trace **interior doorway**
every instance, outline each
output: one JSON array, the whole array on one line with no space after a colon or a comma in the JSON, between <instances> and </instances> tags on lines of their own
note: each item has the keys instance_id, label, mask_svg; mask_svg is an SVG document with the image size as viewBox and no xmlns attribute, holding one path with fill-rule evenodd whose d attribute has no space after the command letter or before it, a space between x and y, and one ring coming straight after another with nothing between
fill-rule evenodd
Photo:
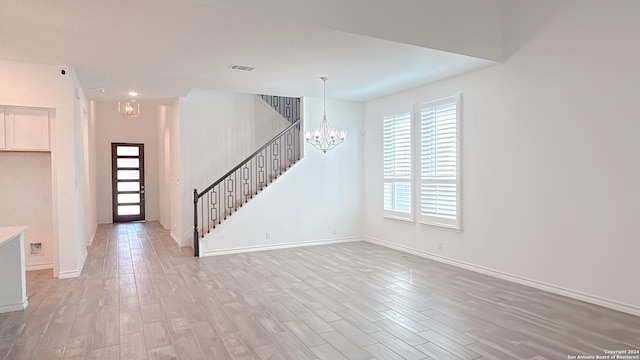
<instances>
[{"instance_id":1,"label":"interior doorway","mask_svg":"<svg viewBox=\"0 0 640 360\"><path fill-rule=\"evenodd\" d=\"M140 221L145 220L145 197L144 174L144 144L120 143L112 143L112 188L113 210L113 222L121 222Z\"/></svg>"}]
</instances>

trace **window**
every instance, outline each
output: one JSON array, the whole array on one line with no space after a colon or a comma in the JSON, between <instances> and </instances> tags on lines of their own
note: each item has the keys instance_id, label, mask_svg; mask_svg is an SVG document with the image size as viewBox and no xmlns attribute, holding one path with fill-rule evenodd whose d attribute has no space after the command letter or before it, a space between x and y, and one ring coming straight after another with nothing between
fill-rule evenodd
<instances>
[{"instance_id":1,"label":"window","mask_svg":"<svg viewBox=\"0 0 640 360\"><path fill-rule=\"evenodd\" d=\"M388 216L412 219L412 192L411 185L412 181L411 134L411 111L383 117L383 152L384 184L384 212Z\"/></svg>"},{"instance_id":2,"label":"window","mask_svg":"<svg viewBox=\"0 0 640 360\"><path fill-rule=\"evenodd\" d=\"M384 217L414 220L414 213L418 215L418 221L425 224L457 229L461 229L461 208L460 203L461 177L460 160L461 156L460 141L460 100L462 96L458 95L416 105L414 112L406 111L383 117L383 123ZM418 153L417 159L412 158L412 151Z\"/></svg>"},{"instance_id":3,"label":"window","mask_svg":"<svg viewBox=\"0 0 640 360\"><path fill-rule=\"evenodd\" d=\"M460 128L458 109L459 109L460 96L456 96L421 104L419 108L420 118L420 182L419 187L420 221L424 223L460 229L460 144L459 140Z\"/></svg>"}]
</instances>

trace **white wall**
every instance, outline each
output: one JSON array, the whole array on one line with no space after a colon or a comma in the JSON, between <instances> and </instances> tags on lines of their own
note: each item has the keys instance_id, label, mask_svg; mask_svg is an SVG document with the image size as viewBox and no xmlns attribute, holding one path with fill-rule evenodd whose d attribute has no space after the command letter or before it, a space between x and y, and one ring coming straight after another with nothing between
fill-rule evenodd
<instances>
[{"instance_id":1,"label":"white wall","mask_svg":"<svg viewBox=\"0 0 640 360\"><path fill-rule=\"evenodd\" d=\"M362 218L361 207L363 195L360 188L362 177L362 125L363 107L361 103L329 100L327 104L327 114L332 126L348 130L348 140L325 154L305 143L305 157L241 208L203 241L202 248L203 255L210 255L241 250L251 250L278 247L308 242L350 240L359 239L362 233ZM312 98L304 98L304 109L305 129L318 128L322 113L322 99ZM266 232L270 233L271 239L266 239Z\"/></svg>"},{"instance_id":2,"label":"white wall","mask_svg":"<svg viewBox=\"0 0 640 360\"><path fill-rule=\"evenodd\" d=\"M452 260L462 265L634 313L640 313L640 287L635 284L640 243L635 223L640 203L640 141L640 109L637 105L637 81L640 77L640 48L634 45L640 37L640 26L636 16L640 11L640 2L630 1L605 2L595 1L565 1L562 7L547 7L542 12L528 11L515 1L506 7L508 31L520 36L507 46L514 53L504 64L398 94L365 104L364 213L364 234L372 239ZM382 218L382 176L381 113L406 105L459 93L463 93L463 191L463 232L457 232ZM439 242L444 242L444 251L436 250ZM529 20L535 13L545 18Z\"/></svg>"},{"instance_id":3,"label":"white wall","mask_svg":"<svg viewBox=\"0 0 640 360\"><path fill-rule=\"evenodd\" d=\"M179 202L172 202L172 207L181 204L181 229L173 234L178 241L185 245L192 241L193 221L193 189L201 191L226 173L278 133L290 124L255 95L206 90L194 89L185 97L179 98L180 145L179 149L180 159L180 193Z\"/></svg>"},{"instance_id":4,"label":"white wall","mask_svg":"<svg viewBox=\"0 0 640 360\"><path fill-rule=\"evenodd\" d=\"M9 226L28 225L29 229L25 234L25 265L28 270L53 268L53 244L52 203L51 154L47 152L0 152L0 226ZM42 255L30 256L30 243L42 243Z\"/></svg>"},{"instance_id":5,"label":"white wall","mask_svg":"<svg viewBox=\"0 0 640 360\"><path fill-rule=\"evenodd\" d=\"M140 116L136 118L119 115L117 102L95 102L95 117L97 132L96 147L97 171L98 179L97 183L98 201L98 222L103 223L112 223L112 219L111 143L115 142L134 143L144 143L145 171L145 212L146 220L159 220L159 179L158 160L159 156L158 147L158 104L150 101L140 101Z\"/></svg>"},{"instance_id":6,"label":"white wall","mask_svg":"<svg viewBox=\"0 0 640 360\"><path fill-rule=\"evenodd\" d=\"M76 142L80 140L76 138L75 126L76 120L74 110L78 103L82 103L83 99L76 99L74 93L74 69L67 69L66 74L61 74L62 66L6 61L0 61L0 103L8 105L47 108L54 109L54 117L52 117L51 133L53 231L54 237L54 275L62 277L78 276L82 268L84 258L78 256L78 244L86 242L80 235L77 215L78 199L85 194L77 192L76 173L76 164L78 160L76 152ZM86 104L80 105L86 108Z\"/></svg>"}]
</instances>

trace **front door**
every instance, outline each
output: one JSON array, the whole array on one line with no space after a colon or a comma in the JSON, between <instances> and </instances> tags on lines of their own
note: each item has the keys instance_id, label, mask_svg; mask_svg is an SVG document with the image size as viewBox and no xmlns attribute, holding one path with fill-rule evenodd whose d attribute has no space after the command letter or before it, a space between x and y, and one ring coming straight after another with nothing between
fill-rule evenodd
<instances>
[{"instance_id":1,"label":"front door","mask_svg":"<svg viewBox=\"0 0 640 360\"><path fill-rule=\"evenodd\" d=\"M113 209L113 222L119 222L140 221L145 220L144 159L144 144L112 143L112 187Z\"/></svg>"}]
</instances>

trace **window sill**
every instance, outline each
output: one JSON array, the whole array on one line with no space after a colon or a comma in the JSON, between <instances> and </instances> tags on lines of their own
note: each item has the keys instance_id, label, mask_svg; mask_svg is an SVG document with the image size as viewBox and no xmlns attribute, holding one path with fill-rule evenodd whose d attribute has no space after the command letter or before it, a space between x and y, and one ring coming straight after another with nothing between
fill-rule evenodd
<instances>
[{"instance_id":1,"label":"window sill","mask_svg":"<svg viewBox=\"0 0 640 360\"><path fill-rule=\"evenodd\" d=\"M393 220L411 223L415 223L414 219L413 218L401 217L402 216L387 215L386 214L382 216L383 218L384 219Z\"/></svg>"},{"instance_id":2,"label":"window sill","mask_svg":"<svg viewBox=\"0 0 640 360\"><path fill-rule=\"evenodd\" d=\"M435 222L431 222L419 221L420 225L432 227L440 229L445 230L456 232L462 232L462 230L461 226L457 225L448 224Z\"/></svg>"}]
</instances>

